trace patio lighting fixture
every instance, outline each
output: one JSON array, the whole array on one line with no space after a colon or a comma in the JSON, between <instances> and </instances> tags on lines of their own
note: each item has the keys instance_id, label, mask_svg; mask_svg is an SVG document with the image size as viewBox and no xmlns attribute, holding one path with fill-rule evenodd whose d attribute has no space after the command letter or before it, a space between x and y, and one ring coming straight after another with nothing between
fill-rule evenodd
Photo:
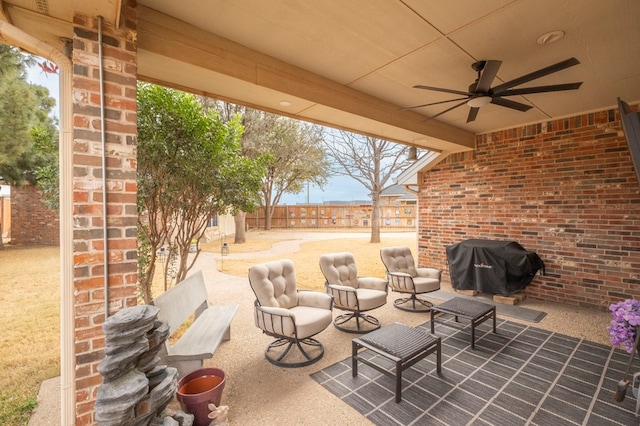
<instances>
[{"instance_id":1,"label":"patio lighting fixture","mask_svg":"<svg viewBox=\"0 0 640 426\"><path fill-rule=\"evenodd\" d=\"M289 101L284 100L279 102L279 105L285 107L291 106L291 102Z\"/></svg>"},{"instance_id":2,"label":"patio lighting fixture","mask_svg":"<svg viewBox=\"0 0 640 426\"><path fill-rule=\"evenodd\" d=\"M541 45L545 45L553 43L559 40L564 37L565 34L564 31L558 30L554 31L551 31L544 34L537 38L537 44Z\"/></svg>"},{"instance_id":3,"label":"patio lighting fixture","mask_svg":"<svg viewBox=\"0 0 640 426\"><path fill-rule=\"evenodd\" d=\"M490 96L480 96L469 99L466 104L470 107L474 108L478 108L486 105L490 103L491 103L492 99Z\"/></svg>"},{"instance_id":4,"label":"patio lighting fixture","mask_svg":"<svg viewBox=\"0 0 640 426\"><path fill-rule=\"evenodd\" d=\"M417 148L412 146L411 148L410 146L409 153L407 159L407 161L413 163L417 161Z\"/></svg>"}]
</instances>

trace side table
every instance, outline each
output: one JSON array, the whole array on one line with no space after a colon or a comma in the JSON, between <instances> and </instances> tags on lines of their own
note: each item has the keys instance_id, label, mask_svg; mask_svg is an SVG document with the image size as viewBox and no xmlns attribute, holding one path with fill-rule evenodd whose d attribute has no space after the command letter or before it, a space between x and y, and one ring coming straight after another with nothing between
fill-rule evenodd
<instances>
[{"instance_id":1,"label":"side table","mask_svg":"<svg viewBox=\"0 0 640 426\"><path fill-rule=\"evenodd\" d=\"M399 323L394 323L352 340L352 376L356 377L358 373L358 361L363 363L390 377L395 377L395 403L401 402L401 392L402 372L435 351L436 355L437 374L441 374L441 338L417 328L410 327ZM359 355L366 350L370 350L394 362L395 366L394 370L390 371Z\"/></svg>"},{"instance_id":2,"label":"side table","mask_svg":"<svg viewBox=\"0 0 640 426\"><path fill-rule=\"evenodd\" d=\"M431 308L431 333L434 333L434 322L436 313L455 315L455 320L457 323L459 317L465 318L471 320L471 348L475 349L475 327L488 319L493 318L493 332L496 333L496 325L495 306L486 303L459 297L454 298Z\"/></svg>"}]
</instances>

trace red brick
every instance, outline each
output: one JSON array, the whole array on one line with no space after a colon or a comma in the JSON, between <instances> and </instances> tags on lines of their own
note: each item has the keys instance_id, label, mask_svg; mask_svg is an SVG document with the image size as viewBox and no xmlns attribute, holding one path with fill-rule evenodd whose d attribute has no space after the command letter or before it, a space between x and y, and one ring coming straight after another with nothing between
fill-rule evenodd
<instances>
[{"instance_id":1,"label":"red brick","mask_svg":"<svg viewBox=\"0 0 640 426\"><path fill-rule=\"evenodd\" d=\"M638 185L627 146L618 121L609 122L609 113L605 111L593 114L596 125L589 126L589 114L476 136L477 148L474 152L453 154L429 171L418 175L421 182L419 198L419 263L444 269L443 279L449 280L445 246L470 238L480 238L518 241L527 249L535 251L544 259L549 275L536 276L526 292L536 298L584 306L605 306L622 296L633 297L633 291L627 283L630 277L640 276L640 264L634 261L638 253L636 213L640 200Z\"/></svg>"}]
</instances>

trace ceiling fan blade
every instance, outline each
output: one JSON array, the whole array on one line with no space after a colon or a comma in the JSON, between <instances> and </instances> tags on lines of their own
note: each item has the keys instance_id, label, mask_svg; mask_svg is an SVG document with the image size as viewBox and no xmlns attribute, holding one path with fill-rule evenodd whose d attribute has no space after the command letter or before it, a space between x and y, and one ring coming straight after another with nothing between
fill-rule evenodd
<instances>
[{"instance_id":1,"label":"ceiling fan blade","mask_svg":"<svg viewBox=\"0 0 640 426\"><path fill-rule=\"evenodd\" d=\"M420 85L414 85L413 88L415 88L429 90L442 92L455 94L467 96L471 96L473 94L472 93L461 91L449 89L435 87Z\"/></svg>"},{"instance_id":2,"label":"ceiling fan blade","mask_svg":"<svg viewBox=\"0 0 640 426\"><path fill-rule=\"evenodd\" d=\"M428 121L446 113L454 109L466 104L467 101L466 100L453 106L435 115L430 117L426 120L424 121Z\"/></svg>"},{"instance_id":3,"label":"ceiling fan blade","mask_svg":"<svg viewBox=\"0 0 640 426\"><path fill-rule=\"evenodd\" d=\"M492 98L491 103L497 105L517 110L524 112L532 108L532 106L502 98L498 97L494 97L496 98Z\"/></svg>"},{"instance_id":4,"label":"ceiling fan blade","mask_svg":"<svg viewBox=\"0 0 640 426\"><path fill-rule=\"evenodd\" d=\"M511 89L503 91L499 96L503 97L504 96L522 95L529 94L548 92L560 91L569 90L573 90L577 89L581 86L582 82L578 82L576 83L572 83L552 85L542 86L523 88Z\"/></svg>"},{"instance_id":5,"label":"ceiling fan blade","mask_svg":"<svg viewBox=\"0 0 640 426\"><path fill-rule=\"evenodd\" d=\"M468 97L463 97L465 98L458 98L442 101L429 103L400 109L400 111L408 110L423 107L429 106L446 103L455 101L464 100L468 99Z\"/></svg>"},{"instance_id":6,"label":"ceiling fan blade","mask_svg":"<svg viewBox=\"0 0 640 426\"><path fill-rule=\"evenodd\" d=\"M477 116L479 109L478 107L471 107L467 119L467 123L474 121Z\"/></svg>"},{"instance_id":7,"label":"ceiling fan blade","mask_svg":"<svg viewBox=\"0 0 640 426\"><path fill-rule=\"evenodd\" d=\"M575 58L571 58L566 60L549 66L525 75L507 82L506 82L491 89L491 94L498 95L510 88L545 76L581 63Z\"/></svg>"},{"instance_id":8,"label":"ceiling fan blade","mask_svg":"<svg viewBox=\"0 0 640 426\"><path fill-rule=\"evenodd\" d=\"M489 92L492 83L503 61L491 60L486 61L486 62L476 87L476 92L487 93Z\"/></svg>"}]
</instances>

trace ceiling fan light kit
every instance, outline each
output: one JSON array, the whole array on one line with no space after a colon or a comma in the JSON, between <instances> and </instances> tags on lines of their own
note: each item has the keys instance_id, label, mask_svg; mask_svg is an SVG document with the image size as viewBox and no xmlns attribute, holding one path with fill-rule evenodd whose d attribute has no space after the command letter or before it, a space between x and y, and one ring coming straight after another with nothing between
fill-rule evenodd
<instances>
[{"instance_id":1,"label":"ceiling fan light kit","mask_svg":"<svg viewBox=\"0 0 640 426\"><path fill-rule=\"evenodd\" d=\"M495 86L491 86L503 61L495 60L484 60L473 63L472 68L478 75L474 83L470 85L467 91L419 85L412 86L415 88L452 94L462 96L457 98L409 107L403 109L411 109L458 101L462 101L455 105L428 118L433 119L465 104L471 108L467 117L467 123L474 121L480 108L490 103L507 108L524 112L529 110L533 106L504 98L511 96L570 90L576 90L581 86L582 82L519 88L515 87L579 64L580 63L575 57L565 60Z\"/></svg>"},{"instance_id":2,"label":"ceiling fan light kit","mask_svg":"<svg viewBox=\"0 0 640 426\"><path fill-rule=\"evenodd\" d=\"M491 103L492 99L490 96L480 96L469 99L466 104L470 107L475 108L479 108L488 104Z\"/></svg>"}]
</instances>

